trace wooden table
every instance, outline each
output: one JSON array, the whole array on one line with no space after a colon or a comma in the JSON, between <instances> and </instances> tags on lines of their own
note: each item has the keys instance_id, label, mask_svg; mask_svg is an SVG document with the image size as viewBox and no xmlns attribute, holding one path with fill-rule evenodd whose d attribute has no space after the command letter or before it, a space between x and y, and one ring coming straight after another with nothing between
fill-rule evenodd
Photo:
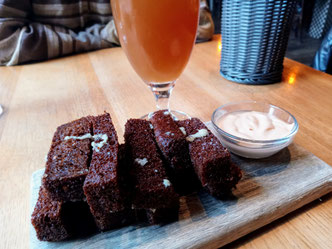
<instances>
[{"instance_id":1,"label":"wooden table","mask_svg":"<svg viewBox=\"0 0 332 249\"><path fill-rule=\"evenodd\" d=\"M106 110L110 112L120 137L122 136L124 124L128 118L140 116L154 110L154 97L132 69L121 48L113 48L35 64L0 69L0 102L4 107L4 113L0 118L0 248L28 248L30 215L29 205L30 191L30 175L36 170L44 167L44 158L48 151L52 136L57 126L85 115L102 113ZM292 60L286 59L282 83L262 86L251 86L238 84L227 81L219 75L220 43L217 35L213 41L196 45L188 66L178 81L172 96L171 106L208 121L214 109L221 105L231 101L250 100L266 101L289 110L298 120L300 129L294 141L332 165L332 76L320 72ZM330 194L310 204L278 221L231 244L230 247L254 248L332 248L332 195Z\"/></svg>"}]
</instances>

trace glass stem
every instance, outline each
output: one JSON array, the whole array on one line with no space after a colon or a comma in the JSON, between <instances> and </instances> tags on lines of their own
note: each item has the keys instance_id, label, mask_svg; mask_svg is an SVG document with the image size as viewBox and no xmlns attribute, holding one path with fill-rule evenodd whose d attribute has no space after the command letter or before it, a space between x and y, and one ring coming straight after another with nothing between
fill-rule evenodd
<instances>
[{"instance_id":1,"label":"glass stem","mask_svg":"<svg viewBox=\"0 0 332 249\"><path fill-rule=\"evenodd\" d=\"M156 101L156 105L158 110L166 109L169 110L169 99L170 97L175 84L175 81L170 81L172 82L160 83L150 83L149 86L155 97Z\"/></svg>"}]
</instances>

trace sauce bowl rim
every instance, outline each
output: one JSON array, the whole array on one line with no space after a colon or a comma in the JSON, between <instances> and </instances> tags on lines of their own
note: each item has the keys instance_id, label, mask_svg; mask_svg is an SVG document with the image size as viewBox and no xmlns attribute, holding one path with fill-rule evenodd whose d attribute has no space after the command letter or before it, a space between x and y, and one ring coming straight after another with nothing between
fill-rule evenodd
<instances>
[{"instance_id":1,"label":"sauce bowl rim","mask_svg":"<svg viewBox=\"0 0 332 249\"><path fill-rule=\"evenodd\" d=\"M299 125L296 119L291 113L284 109L275 105L273 105L267 102L255 101L241 101L239 102L232 102L222 105L216 109L215 110L212 115L211 120L212 123L214 127L217 131L219 133L223 136L229 138L233 140L255 144L261 144L266 146L269 145L280 145L284 143L289 141L298 132L299 126ZM231 134L225 131L218 126L217 127L216 120L216 116L218 112L219 112L226 107L234 105L243 104L249 104L247 103L254 104L263 105L267 105L275 109L278 109L288 114L292 119L294 123L294 126L288 135L278 139L268 140L256 140L239 137ZM254 111L256 110L251 110Z\"/></svg>"}]
</instances>

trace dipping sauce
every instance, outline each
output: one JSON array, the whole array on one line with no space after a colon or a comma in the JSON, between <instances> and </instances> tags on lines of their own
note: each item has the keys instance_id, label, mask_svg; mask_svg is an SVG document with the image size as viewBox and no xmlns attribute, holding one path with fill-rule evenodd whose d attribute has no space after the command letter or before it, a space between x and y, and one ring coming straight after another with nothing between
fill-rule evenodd
<instances>
[{"instance_id":1,"label":"dipping sauce","mask_svg":"<svg viewBox=\"0 0 332 249\"><path fill-rule=\"evenodd\" d=\"M295 124L290 124L270 114L261 112L253 111L238 111L236 112L228 113L218 120L217 124L221 129L230 134L242 138L256 140L272 140L279 139L288 135L289 135Z\"/></svg>"}]
</instances>

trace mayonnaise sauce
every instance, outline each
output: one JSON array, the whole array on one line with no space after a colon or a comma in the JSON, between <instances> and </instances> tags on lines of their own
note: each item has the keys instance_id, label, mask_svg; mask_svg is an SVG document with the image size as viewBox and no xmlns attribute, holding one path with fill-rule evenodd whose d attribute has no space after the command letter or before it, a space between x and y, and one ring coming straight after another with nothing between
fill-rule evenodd
<instances>
[{"instance_id":1,"label":"mayonnaise sauce","mask_svg":"<svg viewBox=\"0 0 332 249\"><path fill-rule=\"evenodd\" d=\"M220 119L217 124L221 129L230 134L238 137L255 140L272 140L279 139L290 134L290 133L294 126L294 124L290 124L270 114L261 112L253 111L238 111L227 114Z\"/></svg>"}]
</instances>

